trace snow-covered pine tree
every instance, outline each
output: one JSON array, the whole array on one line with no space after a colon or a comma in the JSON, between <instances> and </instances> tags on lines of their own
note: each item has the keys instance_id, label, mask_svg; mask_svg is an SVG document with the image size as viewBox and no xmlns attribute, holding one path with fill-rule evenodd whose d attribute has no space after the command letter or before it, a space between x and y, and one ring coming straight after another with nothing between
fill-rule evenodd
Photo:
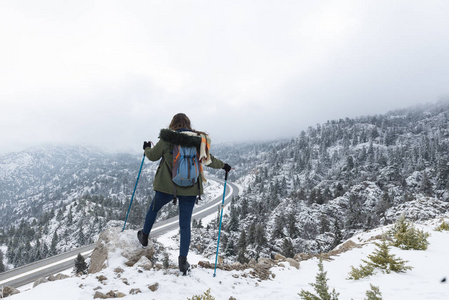
<instances>
[{"instance_id":1,"label":"snow-covered pine tree","mask_svg":"<svg viewBox=\"0 0 449 300\"><path fill-rule=\"evenodd\" d=\"M3 251L1 249L0 251L0 273L4 272L6 269L3 261L4 259Z\"/></svg>"}]
</instances>

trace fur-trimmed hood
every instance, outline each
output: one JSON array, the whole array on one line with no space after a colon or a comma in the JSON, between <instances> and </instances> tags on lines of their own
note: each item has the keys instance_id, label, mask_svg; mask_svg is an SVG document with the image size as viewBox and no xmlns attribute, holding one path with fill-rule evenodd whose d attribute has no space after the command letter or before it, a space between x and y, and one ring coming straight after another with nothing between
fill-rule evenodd
<instances>
[{"instance_id":1,"label":"fur-trimmed hood","mask_svg":"<svg viewBox=\"0 0 449 300\"><path fill-rule=\"evenodd\" d=\"M194 136L179 132L168 129L162 129L160 132L159 138L167 142L187 147L195 147L199 148L201 144L201 137L199 136Z\"/></svg>"}]
</instances>

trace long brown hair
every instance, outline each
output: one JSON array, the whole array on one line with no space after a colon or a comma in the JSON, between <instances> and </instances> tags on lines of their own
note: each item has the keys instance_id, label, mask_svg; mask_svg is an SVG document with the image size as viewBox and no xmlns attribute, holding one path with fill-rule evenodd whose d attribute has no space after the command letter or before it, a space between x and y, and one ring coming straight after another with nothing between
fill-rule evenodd
<instances>
[{"instance_id":1,"label":"long brown hair","mask_svg":"<svg viewBox=\"0 0 449 300\"><path fill-rule=\"evenodd\" d=\"M169 126L169 129L176 130L181 129L185 129L192 130L191 125L190 119L183 113L178 113L173 117L171 122Z\"/></svg>"},{"instance_id":2,"label":"long brown hair","mask_svg":"<svg viewBox=\"0 0 449 300\"><path fill-rule=\"evenodd\" d=\"M190 120L185 113L179 113L174 116L173 117L169 126L169 129L173 130L186 129L190 130L197 133L207 135L205 132L199 131L192 129Z\"/></svg>"}]
</instances>

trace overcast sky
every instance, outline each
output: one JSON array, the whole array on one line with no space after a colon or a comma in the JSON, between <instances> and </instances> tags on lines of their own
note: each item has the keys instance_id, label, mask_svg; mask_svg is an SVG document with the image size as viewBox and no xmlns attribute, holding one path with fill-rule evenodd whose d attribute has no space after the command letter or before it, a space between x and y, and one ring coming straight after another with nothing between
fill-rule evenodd
<instances>
[{"instance_id":1,"label":"overcast sky","mask_svg":"<svg viewBox=\"0 0 449 300\"><path fill-rule=\"evenodd\" d=\"M106 150L140 151L143 140L157 141L159 130L168 125L173 115L182 111L189 116L195 129L208 131L214 143L252 141L294 137L309 126L335 119L385 113L391 110L437 101L449 95L449 0L337 1L230 0L222 1L200 0L196 1L176 0L35 1L1 0L0 8L0 153L23 150L28 147L44 143L83 144L97 146Z\"/></svg>"}]
</instances>

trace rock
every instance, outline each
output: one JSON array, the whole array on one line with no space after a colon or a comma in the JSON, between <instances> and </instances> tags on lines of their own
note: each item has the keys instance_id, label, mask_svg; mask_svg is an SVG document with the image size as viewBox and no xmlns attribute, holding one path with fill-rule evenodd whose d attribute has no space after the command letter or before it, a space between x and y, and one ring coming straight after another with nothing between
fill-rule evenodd
<instances>
[{"instance_id":1,"label":"rock","mask_svg":"<svg viewBox=\"0 0 449 300\"><path fill-rule=\"evenodd\" d=\"M198 267L199 266L206 269L210 269L214 268L214 265L212 263L205 261L199 261L198 263Z\"/></svg>"},{"instance_id":2,"label":"rock","mask_svg":"<svg viewBox=\"0 0 449 300\"><path fill-rule=\"evenodd\" d=\"M97 276L96 279L100 282L104 284L104 281L108 280L106 279L108 278L103 275L99 275L101 276Z\"/></svg>"},{"instance_id":3,"label":"rock","mask_svg":"<svg viewBox=\"0 0 449 300\"><path fill-rule=\"evenodd\" d=\"M40 278L34 282L33 287L33 288L39 285L40 284L44 283L49 282L49 280L43 277L41 278Z\"/></svg>"},{"instance_id":4,"label":"rock","mask_svg":"<svg viewBox=\"0 0 449 300\"><path fill-rule=\"evenodd\" d=\"M112 291L113 290L109 291L109 292L105 294L108 298L116 298L116 291Z\"/></svg>"},{"instance_id":5,"label":"rock","mask_svg":"<svg viewBox=\"0 0 449 300\"><path fill-rule=\"evenodd\" d=\"M115 296L117 297L115 298L122 298L126 296L125 294L121 292L117 292Z\"/></svg>"},{"instance_id":6,"label":"rock","mask_svg":"<svg viewBox=\"0 0 449 300\"><path fill-rule=\"evenodd\" d=\"M153 265L152 263L147 257L143 256L142 256L136 264L135 264L136 266L148 271L152 269Z\"/></svg>"},{"instance_id":7,"label":"rock","mask_svg":"<svg viewBox=\"0 0 449 300\"><path fill-rule=\"evenodd\" d=\"M159 285L158 283L154 283L154 284L149 286L148 288L153 292L154 292L158 289Z\"/></svg>"},{"instance_id":8,"label":"rock","mask_svg":"<svg viewBox=\"0 0 449 300\"><path fill-rule=\"evenodd\" d=\"M56 279L55 275L51 275L46 279L49 281L56 281Z\"/></svg>"},{"instance_id":9,"label":"rock","mask_svg":"<svg viewBox=\"0 0 449 300\"><path fill-rule=\"evenodd\" d=\"M292 258L287 258L286 260L290 265L291 266L296 268L297 269L301 268L300 267L300 263L294 259Z\"/></svg>"},{"instance_id":10,"label":"rock","mask_svg":"<svg viewBox=\"0 0 449 300\"><path fill-rule=\"evenodd\" d=\"M362 246L356 243L351 240L349 240L339 246L338 249L335 249L336 254L343 253L350 250L354 248L356 248ZM330 251L333 252L335 251Z\"/></svg>"},{"instance_id":11,"label":"rock","mask_svg":"<svg viewBox=\"0 0 449 300\"><path fill-rule=\"evenodd\" d=\"M120 274L124 272L124 270L122 268L118 267L114 269L114 271L115 273Z\"/></svg>"},{"instance_id":12,"label":"rock","mask_svg":"<svg viewBox=\"0 0 449 300\"><path fill-rule=\"evenodd\" d=\"M120 228L115 227L107 229L101 233L96 244L94 251L92 252L90 265L88 271L90 274L99 272L108 265L108 258L114 253L118 253L127 259L126 265L132 266L142 258L143 256L151 260L154 253L154 248L150 241L148 247L143 248L138 241L134 231L126 231L122 232Z\"/></svg>"},{"instance_id":13,"label":"rock","mask_svg":"<svg viewBox=\"0 0 449 300\"><path fill-rule=\"evenodd\" d=\"M140 289L139 288L135 289L134 288L130 290L129 294L134 295L141 293L142 293Z\"/></svg>"},{"instance_id":14,"label":"rock","mask_svg":"<svg viewBox=\"0 0 449 300\"><path fill-rule=\"evenodd\" d=\"M56 275L52 275L47 278L49 282L50 281L54 281L61 280L68 278L69 278L69 276L59 273Z\"/></svg>"},{"instance_id":15,"label":"rock","mask_svg":"<svg viewBox=\"0 0 449 300\"><path fill-rule=\"evenodd\" d=\"M302 261L307 260L313 257L313 255L305 253L297 253L296 255L295 253L294 259L299 262Z\"/></svg>"},{"instance_id":16,"label":"rock","mask_svg":"<svg viewBox=\"0 0 449 300\"><path fill-rule=\"evenodd\" d=\"M285 261L286 257L281 254L277 253L276 253L274 257L275 260L281 261Z\"/></svg>"},{"instance_id":17,"label":"rock","mask_svg":"<svg viewBox=\"0 0 449 300\"><path fill-rule=\"evenodd\" d=\"M268 258L259 258L258 262L257 263L258 266L265 269L268 269L274 266L275 265L274 261Z\"/></svg>"},{"instance_id":18,"label":"rock","mask_svg":"<svg viewBox=\"0 0 449 300\"><path fill-rule=\"evenodd\" d=\"M254 267L257 263L252 257L249 262L248 261L248 265L251 267Z\"/></svg>"},{"instance_id":19,"label":"rock","mask_svg":"<svg viewBox=\"0 0 449 300\"><path fill-rule=\"evenodd\" d=\"M98 291L96 291L93 298L96 299L108 299L109 297L102 293Z\"/></svg>"},{"instance_id":20,"label":"rock","mask_svg":"<svg viewBox=\"0 0 449 300\"><path fill-rule=\"evenodd\" d=\"M8 297L12 295L19 294L20 292L20 291L13 287L8 286L4 286L6 287L3 287L3 296L4 298Z\"/></svg>"},{"instance_id":21,"label":"rock","mask_svg":"<svg viewBox=\"0 0 449 300\"><path fill-rule=\"evenodd\" d=\"M116 292L115 292L111 290L112 291L110 291L107 293L106 294L107 297L110 298L116 298Z\"/></svg>"}]
</instances>

